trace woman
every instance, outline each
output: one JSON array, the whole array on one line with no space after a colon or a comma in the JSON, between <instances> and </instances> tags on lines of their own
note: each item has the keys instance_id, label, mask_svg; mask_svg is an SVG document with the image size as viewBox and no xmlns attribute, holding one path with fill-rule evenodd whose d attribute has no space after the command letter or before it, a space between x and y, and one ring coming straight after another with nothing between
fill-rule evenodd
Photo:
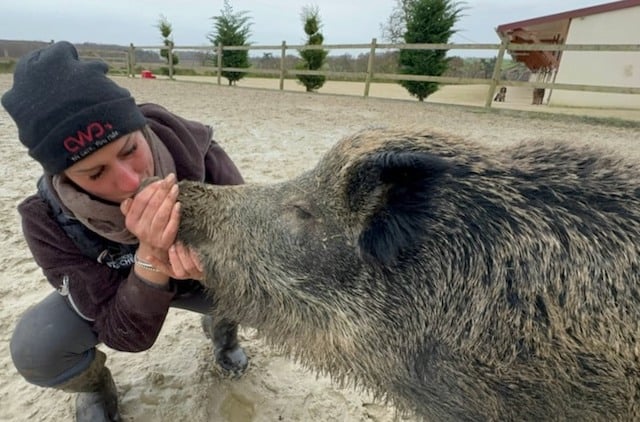
<instances>
[{"instance_id":1,"label":"woman","mask_svg":"<svg viewBox=\"0 0 640 422\"><path fill-rule=\"evenodd\" d=\"M212 128L183 119L154 104L137 105L129 92L106 77L107 67L104 63L80 61L76 50L69 42L59 42L26 55L17 64L12 88L2 96L2 104L17 124L20 140L44 170L37 192L19 205L24 235L35 260L48 280L57 290L27 310L18 323L11 340L11 354L16 367L27 382L77 393L75 419L85 421L119 420L115 384L105 364L105 354L95 348L100 342L115 350L137 352L150 348L155 341L170 307L178 307L208 315L214 304L197 280L203 277L197 256L175 240L180 217L177 180L197 180L215 184L241 184L243 180L233 162L212 139ZM237 341L237 324L221 320L215 327L210 316L202 319L205 332L213 341L217 359L225 369L241 373L247 366L247 358ZM161 178L138 192L143 179L153 176Z\"/></svg>"}]
</instances>

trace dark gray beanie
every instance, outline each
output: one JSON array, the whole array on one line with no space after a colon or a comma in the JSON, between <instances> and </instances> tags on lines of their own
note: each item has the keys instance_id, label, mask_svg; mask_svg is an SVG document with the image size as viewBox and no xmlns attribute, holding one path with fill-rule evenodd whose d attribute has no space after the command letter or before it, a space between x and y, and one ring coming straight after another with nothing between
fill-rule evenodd
<instances>
[{"instance_id":1,"label":"dark gray beanie","mask_svg":"<svg viewBox=\"0 0 640 422\"><path fill-rule=\"evenodd\" d=\"M118 138L143 127L146 121L130 93L107 77L108 66L100 61L80 61L76 49L72 44L63 41L29 53L18 61L14 74L13 87L2 96L1 103L17 124L20 140L28 149L29 154L42 165L45 171L52 174L60 173L78 161Z\"/></svg>"}]
</instances>

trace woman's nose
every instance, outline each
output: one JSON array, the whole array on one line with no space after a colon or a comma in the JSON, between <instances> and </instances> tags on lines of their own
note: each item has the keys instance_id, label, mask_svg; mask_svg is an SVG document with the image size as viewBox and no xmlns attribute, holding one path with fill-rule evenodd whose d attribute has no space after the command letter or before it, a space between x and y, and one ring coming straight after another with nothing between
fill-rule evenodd
<instances>
[{"instance_id":1,"label":"woman's nose","mask_svg":"<svg viewBox=\"0 0 640 422\"><path fill-rule=\"evenodd\" d=\"M128 192L135 192L138 188L141 182L141 178L139 174L132 168L126 165L120 165L119 170L117 174L117 178L116 182L118 187L121 191Z\"/></svg>"}]
</instances>

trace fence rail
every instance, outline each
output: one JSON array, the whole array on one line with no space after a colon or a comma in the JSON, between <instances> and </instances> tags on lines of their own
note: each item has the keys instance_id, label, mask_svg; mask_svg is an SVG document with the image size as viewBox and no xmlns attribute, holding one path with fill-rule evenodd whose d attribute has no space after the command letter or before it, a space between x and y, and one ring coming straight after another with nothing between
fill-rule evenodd
<instances>
[{"instance_id":1,"label":"fence rail","mask_svg":"<svg viewBox=\"0 0 640 422\"><path fill-rule=\"evenodd\" d=\"M168 58L169 77L173 79L175 68L172 62L173 51L182 50L215 52L217 60L214 68L217 76L217 84L221 84L222 72L257 73L267 75L278 76L280 80L279 89L284 90L284 80L288 77L299 75L317 75L365 82L363 97L368 97L372 80L412 81L434 82L446 84L476 84L487 85L487 94L485 100L485 107L490 108L497 86L511 86L530 87L534 89L557 89L573 91L585 91L622 94L640 94L640 87L628 86L612 86L556 83L555 79L551 82L534 81L526 82L501 79L501 71L505 52L547 51L640 52L640 44L528 44L512 43L505 39L498 44L379 44L374 37L370 44L289 45L284 41L279 45L207 46L136 46L130 44L127 67L130 76L135 77L135 49L169 50ZM377 50L493 50L497 51L495 66L490 79L382 73L375 73L375 55ZM349 50L360 49L369 51L369 60L366 72L340 72L321 70L301 70L285 68L285 58L289 50L301 51L314 49L337 50ZM253 50L280 50L280 69L235 68L222 66L222 52L227 51L250 51Z\"/></svg>"}]
</instances>

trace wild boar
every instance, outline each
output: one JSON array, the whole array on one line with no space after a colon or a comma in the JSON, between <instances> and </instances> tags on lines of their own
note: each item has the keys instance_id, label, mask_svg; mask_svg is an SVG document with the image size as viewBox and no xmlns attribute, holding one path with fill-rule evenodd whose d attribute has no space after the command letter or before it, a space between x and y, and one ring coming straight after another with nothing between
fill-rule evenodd
<instances>
[{"instance_id":1,"label":"wild boar","mask_svg":"<svg viewBox=\"0 0 640 422\"><path fill-rule=\"evenodd\" d=\"M199 252L207 272L206 285L218 300L217 314L257 328L270 342L307 366L347 384L360 386L427 420L461 420L636 419L640 417L639 323L640 319L640 167L602 151L560 143L536 142L496 151L449 135L416 130L370 129L341 140L311 170L291 180L271 185L213 186L189 182L180 183L182 214L179 238Z\"/></svg>"}]
</instances>

